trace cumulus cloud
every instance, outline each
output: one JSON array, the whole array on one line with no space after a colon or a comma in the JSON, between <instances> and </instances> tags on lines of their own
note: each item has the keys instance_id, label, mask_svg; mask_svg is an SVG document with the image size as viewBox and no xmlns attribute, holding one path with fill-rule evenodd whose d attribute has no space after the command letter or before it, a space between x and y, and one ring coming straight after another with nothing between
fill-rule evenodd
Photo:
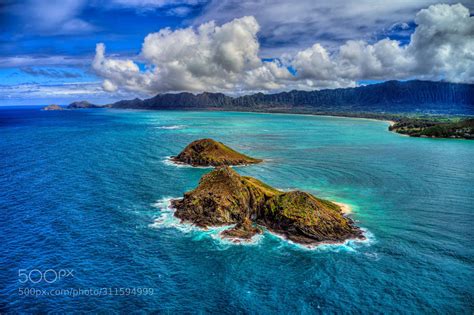
<instances>
[{"instance_id":1,"label":"cumulus cloud","mask_svg":"<svg viewBox=\"0 0 474 315\"><path fill-rule=\"evenodd\" d=\"M264 62L258 57L259 47L257 36L259 26L255 18L250 16L234 20L219 27L213 22L203 24L196 29L190 28L174 30L164 29L156 33L149 34L145 39L142 47L141 56L150 64L145 71L141 71L138 65L131 60L122 60L105 57L105 47L102 43L97 45L93 66L97 73L106 79L103 88L112 91L119 87L131 90L151 93L171 91L228 91L251 90L255 88L262 89L280 88L280 84L274 78L292 78L290 72L275 61Z\"/></svg>"},{"instance_id":2,"label":"cumulus cloud","mask_svg":"<svg viewBox=\"0 0 474 315\"><path fill-rule=\"evenodd\" d=\"M103 83L103 88L109 92L113 92L117 90L117 84L128 90L134 90L138 91L145 90L150 87L151 83L150 79L154 73L148 71L144 73L140 72L138 65L131 60L124 60L108 58L105 58L105 45L99 43L96 48L96 54L92 65L98 74L106 79Z\"/></svg>"},{"instance_id":3,"label":"cumulus cloud","mask_svg":"<svg viewBox=\"0 0 474 315\"><path fill-rule=\"evenodd\" d=\"M343 79L355 81L364 80L403 79L414 77L437 80L445 80L453 82L474 82L474 17L470 16L469 10L461 4L452 5L438 4L419 11L415 18L416 30L411 36L409 45L403 46L396 40L384 39L371 44L364 41L349 40L331 55L325 48L318 44L297 53L291 64L299 71L300 77L324 80L338 80Z\"/></svg>"},{"instance_id":4,"label":"cumulus cloud","mask_svg":"<svg viewBox=\"0 0 474 315\"><path fill-rule=\"evenodd\" d=\"M299 50L312 46L317 38L318 42L332 51L348 40L356 39L370 41L391 30L394 24L412 21L416 12L433 4L439 3L441 0L392 0L388 1L366 0L333 0L329 1L321 0L303 0L291 1L291 5L287 0L257 1L252 0L211 0L209 4L205 6L203 13L193 20L194 26L214 19L218 23L224 23L241 16L252 15L258 20L261 27L259 35L262 41L262 49L261 53L264 58L273 57L282 53L294 53ZM465 0L445 0L441 2L452 4L462 2L467 7L474 10L474 2Z\"/></svg>"},{"instance_id":5,"label":"cumulus cloud","mask_svg":"<svg viewBox=\"0 0 474 315\"><path fill-rule=\"evenodd\" d=\"M420 11L415 18L415 22L418 26L414 34L412 35L410 44L407 48L407 53L416 60L415 73L425 74L457 82L473 82L474 78L474 16L470 16L469 10L461 4L451 6L443 4L439 4Z\"/></svg>"},{"instance_id":6,"label":"cumulus cloud","mask_svg":"<svg viewBox=\"0 0 474 315\"><path fill-rule=\"evenodd\" d=\"M468 9L461 4L451 5L439 4L420 10L415 17L416 28L407 46L395 40L385 39L372 43L361 40L348 40L337 49L331 51L318 42L308 48L265 62L259 57L260 47L257 35L261 27L253 16L242 17L219 26L214 22L207 22L195 28L172 30L167 28L147 36L143 43L140 57L147 63L145 69L141 69L134 61L106 57L104 44L98 44L93 64L95 71L105 79L103 86L106 91L128 90L151 94L172 91L221 91L234 93L267 90L314 89L353 86L360 80L403 79L407 78L442 79L454 82L474 82L474 17L470 16Z\"/></svg>"}]
</instances>

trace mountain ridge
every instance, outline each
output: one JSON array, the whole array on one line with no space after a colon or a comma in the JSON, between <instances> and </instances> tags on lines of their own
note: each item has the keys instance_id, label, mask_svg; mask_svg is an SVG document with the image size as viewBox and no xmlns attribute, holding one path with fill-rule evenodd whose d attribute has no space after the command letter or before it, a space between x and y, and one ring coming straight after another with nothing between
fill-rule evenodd
<instances>
[{"instance_id":1,"label":"mountain ridge","mask_svg":"<svg viewBox=\"0 0 474 315\"><path fill-rule=\"evenodd\" d=\"M255 111L314 112L337 112L407 113L443 114L454 115L474 115L474 84L456 83L414 80L410 81L397 81L393 80L374 84L350 88L329 89L310 91L295 90L269 94L259 93L234 97L219 93L204 92L199 94L193 94L189 92L159 94L153 97L146 99L123 100L107 105L107 107L118 108L161 110L232 110Z\"/></svg>"}]
</instances>

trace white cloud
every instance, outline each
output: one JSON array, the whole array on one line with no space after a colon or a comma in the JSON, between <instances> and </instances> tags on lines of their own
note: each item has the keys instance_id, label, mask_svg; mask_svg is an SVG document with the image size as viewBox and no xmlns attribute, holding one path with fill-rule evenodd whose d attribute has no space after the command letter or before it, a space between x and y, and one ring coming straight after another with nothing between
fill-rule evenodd
<instances>
[{"instance_id":1,"label":"white cloud","mask_svg":"<svg viewBox=\"0 0 474 315\"><path fill-rule=\"evenodd\" d=\"M138 12L153 12L157 10L162 10L165 14L173 16L183 17L192 12L193 8L205 2L207 0L96 0L92 1L80 0L17 0L7 4L3 9L0 4L0 13L8 13L13 15L25 29L24 33L47 35L71 35L92 33L101 29L89 21L90 16L84 14L87 8L92 8L96 10L134 9Z\"/></svg>"},{"instance_id":2,"label":"white cloud","mask_svg":"<svg viewBox=\"0 0 474 315\"><path fill-rule=\"evenodd\" d=\"M417 73L428 74L451 81L460 82L473 82L474 78L474 16L470 16L469 10L461 4L450 6L444 4L440 4L420 11L416 16L415 21L418 25L416 32L412 35L410 44L407 48L408 55L413 56L417 62L414 71Z\"/></svg>"},{"instance_id":3,"label":"white cloud","mask_svg":"<svg viewBox=\"0 0 474 315\"><path fill-rule=\"evenodd\" d=\"M68 104L74 101L85 99L96 104L108 104L116 100L116 97L126 99L136 97L136 93L131 94L127 93L118 92L114 95L106 92L102 89L100 82L70 82L72 83L50 84L42 84L32 83L12 85L0 85L0 101L2 105L45 105L53 103L60 104Z\"/></svg>"},{"instance_id":4,"label":"white cloud","mask_svg":"<svg viewBox=\"0 0 474 315\"><path fill-rule=\"evenodd\" d=\"M80 97L81 95L85 96L92 95L103 95L105 94L101 88L99 83L95 82L79 82L77 83L67 83L52 85L44 85L32 83L28 84L12 85L0 85L0 93L2 99L19 99L48 98L70 96L74 98Z\"/></svg>"},{"instance_id":5,"label":"white cloud","mask_svg":"<svg viewBox=\"0 0 474 315\"><path fill-rule=\"evenodd\" d=\"M197 27L176 30L164 29L145 37L140 57L148 64L144 71L133 61L105 57L105 45L98 44L93 67L105 80L103 86L107 91L126 90L152 94L171 91L222 91L234 93L268 90L313 89L354 86L358 80L400 79L417 77L427 79L444 79L455 82L474 82L474 19L463 5L443 5L439 4L419 11L415 19L417 26L408 45L402 46L398 41L386 39L370 44L362 40L348 40L337 49L329 50L319 43L292 54L287 54L278 61L262 62L259 56L260 48L257 36L260 27L254 16L246 16L218 26L215 22L207 22ZM287 67L293 68L297 74L291 74Z\"/></svg>"},{"instance_id":6,"label":"white cloud","mask_svg":"<svg viewBox=\"0 0 474 315\"><path fill-rule=\"evenodd\" d=\"M165 14L171 16L184 17L191 13L193 8L201 4L204 4L208 0L111 0L99 2L99 4L102 8L105 7L110 9L119 8L123 8L134 9L139 12L154 12L158 9L159 10L164 10Z\"/></svg>"},{"instance_id":7,"label":"white cloud","mask_svg":"<svg viewBox=\"0 0 474 315\"><path fill-rule=\"evenodd\" d=\"M102 86L105 91L109 92L113 92L117 91L118 87L112 82L110 80L106 79L103 83Z\"/></svg>"},{"instance_id":8,"label":"white cloud","mask_svg":"<svg viewBox=\"0 0 474 315\"><path fill-rule=\"evenodd\" d=\"M85 0L71 0L51 1L52 0L39 1L29 0L24 3L20 4L16 8L15 13L19 15L24 25L29 32L34 33L39 33L51 35L80 34L93 31L96 28L91 24L77 17L78 14L82 11L86 4Z\"/></svg>"},{"instance_id":9,"label":"white cloud","mask_svg":"<svg viewBox=\"0 0 474 315\"><path fill-rule=\"evenodd\" d=\"M258 56L259 44L256 35L259 29L258 22L250 16L234 20L221 26L217 26L214 22L205 23L196 29L190 28L176 30L164 29L156 33L149 34L144 41L141 54L144 59L150 63L147 70L141 71L136 63L131 60L123 60L106 58L104 54L105 48L104 44L98 44L93 66L97 73L109 81L103 87L112 90L117 86L125 89L151 93L171 91L200 91L204 90L213 91L233 91L259 89L268 89L280 87L279 83L275 82L275 78L291 78L289 71L275 62L262 62Z\"/></svg>"},{"instance_id":10,"label":"white cloud","mask_svg":"<svg viewBox=\"0 0 474 315\"><path fill-rule=\"evenodd\" d=\"M441 2L437 0L392 0L388 1L374 0L333 0L329 1L321 0L297 0L288 2L288 0L257 1L251 0L212 0L205 8L204 12L193 21L194 25L198 25L214 19L218 23L225 23L235 18L245 15L253 15L258 21L261 27L259 35L262 39L262 57L273 57L282 53L294 53L300 50L313 45L316 40L331 51L337 50L340 45L349 40L357 39L367 41L372 40L381 33L389 30L394 24L410 22L418 11L429 6ZM464 2L466 7L474 10L474 2L466 0L444 0L445 3L453 3Z\"/></svg>"},{"instance_id":11,"label":"white cloud","mask_svg":"<svg viewBox=\"0 0 474 315\"><path fill-rule=\"evenodd\" d=\"M159 8L172 5L196 5L200 3L204 2L204 0L110 0L108 4L112 4L124 7L140 7Z\"/></svg>"},{"instance_id":12,"label":"white cloud","mask_svg":"<svg viewBox=\"0 0 474 315\"><path fill-rule=\"evenodd\" d=\"M84 57L74 57L61 55L45 56L19 55L21 56L16 56L0 57L0 68L22 67L37 66L60 66L75 65L84 66L90 64L90 58Z\"/></svg>"}]
</instances>

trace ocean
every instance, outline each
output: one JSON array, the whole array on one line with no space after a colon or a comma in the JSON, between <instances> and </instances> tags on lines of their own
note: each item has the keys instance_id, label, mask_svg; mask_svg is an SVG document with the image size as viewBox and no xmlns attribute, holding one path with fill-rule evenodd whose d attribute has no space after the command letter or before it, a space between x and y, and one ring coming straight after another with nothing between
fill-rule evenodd
<instances>
[{"instance_id":1,"label":"ocean","mask_svg":"<svg viewBox=\"0 0 474 315\"><path fill-rule=\"evenodd\" d=\"M106 109L42 112L38 106L0 108L0 312L127 312L260 314L367 313L472 313L474 309L474 141L412 138L389 132L387 122L360 119L280 114L117 110ZM235 168L239 173L255 177L279 189L300 189L326 199L349 204L352 208L351 217L366 231L367 241L306 248L267 233L248 244L232 244L218 238L219 229L201 230L174 219L168 201L194 188L208 168L177 167L166 160L192 141L201 138L212 138L248 155L266 160L261 164Z\"/></svg>"}]
</instances>

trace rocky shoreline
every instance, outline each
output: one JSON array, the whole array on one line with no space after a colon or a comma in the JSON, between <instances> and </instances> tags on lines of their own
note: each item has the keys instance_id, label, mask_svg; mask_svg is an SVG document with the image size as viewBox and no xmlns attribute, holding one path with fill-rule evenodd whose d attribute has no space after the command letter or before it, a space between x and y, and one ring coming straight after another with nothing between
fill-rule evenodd
<instances>
[{"instance_id":1,"label":"rocky shoreline","mask_svg":"<svg viewBox=\"0 0 474 315\"><path fill-rule=\"evenodd\" d=\"M356 226L354 222L343 214L341 207L332 202L318 198L308 193L299 191L282 192L254 178L240 175L229 167L223 166L215 169L202 177L197 188L184 194L184 198L172 200L171 204L175 211L174 215L183 222L191 223L202 228L231 225L235 224L233 228L225 230L221 233L221 237L239 241L248 241L254 236L263 232L262 226L270 231L296 243L311 246L330 243L342 243L350 239L365 239L362 230Z\"/></svg>"}]
</instances>

